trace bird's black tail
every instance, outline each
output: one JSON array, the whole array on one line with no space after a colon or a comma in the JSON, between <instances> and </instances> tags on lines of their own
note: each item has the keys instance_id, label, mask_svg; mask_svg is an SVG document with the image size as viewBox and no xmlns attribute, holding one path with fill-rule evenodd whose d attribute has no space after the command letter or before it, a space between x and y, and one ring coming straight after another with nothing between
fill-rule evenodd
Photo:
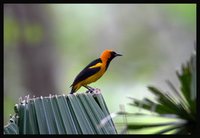
<instances>
[{"instance_id":1,"label":"bird's black tail","mask_svg":"<svg viewBox=\"0 0 200 138\"><path fill-rule=\"evenodd\" d=\"M74 93L73 88L70 93L71 94L73 94Z\"/></svg>"},{"instance_id":2,"label":"bird's black tail","mask_svg":"<svg viewBox=\"0 0 200 138\"><path fill-rule=\"evenodd\" d=\"M75 92L73 85L69 86L72 87L71 90L70 94L76 93Z\"/></svg>"}]
</instances>

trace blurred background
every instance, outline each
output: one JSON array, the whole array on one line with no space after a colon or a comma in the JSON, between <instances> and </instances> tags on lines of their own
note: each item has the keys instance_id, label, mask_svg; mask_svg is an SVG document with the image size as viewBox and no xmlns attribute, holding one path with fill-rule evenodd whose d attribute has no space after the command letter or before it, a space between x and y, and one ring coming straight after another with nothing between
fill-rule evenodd
<instances>
[{"instance_id":1,"label":"blurred background","mask_svg":"<svg viewBox=\"0 0 200 138\"><path fill-rule=\"evenodd\" d=\"M110 111L111 112L119 111L119 106L124 105L126 111L133 110L133 108L129 109L129 96L140 99L144 97L152 97L146 86L152 85L166 91L169 89L166 84L166 80L172 81L175 86L179 86L175 71L180 69L180 65L188 60L194 48L196 37L196 4L4 4L4 125L8 122L10 114L14 113L13 106L19 102L19 98L28 95L31 97L36 96L47 96L50 94L67 94L71 91L70 86L78 73L89 63L100 56L101 52L107 49L111 49L124 56L115 58L111 63L105 75L98 81L90 85L100 89ZM81 88L78 92L85 92L86 88Z\"/></svg>"}]
</instances>

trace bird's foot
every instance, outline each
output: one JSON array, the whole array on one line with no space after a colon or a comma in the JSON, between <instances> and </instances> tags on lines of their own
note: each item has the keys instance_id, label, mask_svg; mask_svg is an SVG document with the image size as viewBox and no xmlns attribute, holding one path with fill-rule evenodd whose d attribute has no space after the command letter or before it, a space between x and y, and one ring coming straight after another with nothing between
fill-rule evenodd
<instances>
[{"instance_id":1,"label":"bird's foot","mask_svg":"<svg viewBox=\"0 0 200 138\"><path fill-rule=\"evenodd\" d=\"M101 90L98 88L93 88L88 90L87 89L86 93L91 93L92 95L96 95L101 94Z\"/></svg>"},{"instance_id":2,"label":"bird's foot","mask_svg":"<svg viewBox=\"0 0 200 138\"><path fill-rule=\"evenodd\" d=\"M91 93L88 89L86 92L87 93Z\"/></svg>"},{"instance_id":3,"label":"bird's foot","mask_svg":"<svg viewBox=\"0 0 200 138\"><path fill-rule=\"evenodd\" d=\"M86 92L87 93L89 93L88 89Z\"/></svg>"},{"instance_id":4,"label":"bird's foot","mask_svg":"<svg viewBox=\"0 0 200 138\"><path fill-rule=\"evenodd\" d=\"M92 93L94 90L95 89L89 86L83 86L88 89L86 92L86 93L90 93L88 92Z\"/></svg>"},{"instance_id":5,"label":"bird's foot","mask_svg":"<svg viewBox=\"0 0 200 138\"><path fill-rule=\"evenodd\" d=\"M95 88L91 94L93 95L91 96L96 96L100 94L101 94L101 90L99 88Z\"/></svg>"},{"instance_id":6,"label":"bird's foot","mask_svg":"<svg viewBox=\"0 0 200 138\"><path fill-rule=\"evenodd\" d=\"M93 88L91 88L87 90L86 93L94 93L92 92L96 89Z\"/></svg>"}]
</instances>

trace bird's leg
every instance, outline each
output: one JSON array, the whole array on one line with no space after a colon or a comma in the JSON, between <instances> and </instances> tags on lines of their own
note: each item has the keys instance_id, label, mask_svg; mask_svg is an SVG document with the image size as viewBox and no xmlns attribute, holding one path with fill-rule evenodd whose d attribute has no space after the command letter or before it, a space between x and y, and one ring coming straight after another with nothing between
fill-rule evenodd
<instances>
[{"instance_id":1,"label":"bird's leg","mask_svg":"<svg viewBox=\"0 0 200 138\"><path fill-rule=\"evenodd\" d=\"M86 93L90 92L91 94L94 90L95 89L89 86L83 86L89 90L90 91L86 91Z\"/></svg>"},{"instance_id":2,"label":"bird's leg","mask_svg":"<svg viewBox=\"0 0 200 138\"><path fill-rule=\"evenodd\" d=\"M96 89L91 87L92 86L87 86L89 89L94 90Z\"/></svg>"},{"instance_id":3,"label":"bird's leg","mask_svg":"<svg viewBox=\"0 0 200 138\"><path fill-rule=\"evenodd\" d=\"M89 86L83 86L89 90L85 92L88 93L90 92L92 95L95 95L93 96L97 95L101 93L101 90L97 88L93 88Z\"/></svg>"}]
</instances>

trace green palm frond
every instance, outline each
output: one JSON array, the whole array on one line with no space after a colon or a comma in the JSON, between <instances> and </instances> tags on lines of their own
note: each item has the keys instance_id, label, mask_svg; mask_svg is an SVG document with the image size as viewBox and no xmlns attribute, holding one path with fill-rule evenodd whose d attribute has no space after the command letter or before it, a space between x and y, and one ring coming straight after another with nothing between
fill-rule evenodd
<instances>
[{"instance_id":1,"label":"green palm frond","mask_svg":"<svg viewBox=\"0 0 200 138\"><path fill-rule=\"evenodd\" d=\"M15 114L10 119L9 123L4 127L4 134L117 134L114 124L111 119L107 125L103 127L99 127L98 125L103 118L109 114L108 108L107 108L104 100L101 94L97 95L93 95L89 93L81 93L74 95L56 95L45 97L38 97L30 99L31 98L26 97L24 101L20 100L20 103L16 104L15 109Z\"/></svg>"},{"instance_id":2,"label":"green palm frond","mask_svg":"<svg viewBox=\"0 0 200 138\"><path fill-rule=\"evenodd\" d=\"M176 130L172 132L175 134L190 134L195 133L196 129L196 54L193 54L189 62L181 67L181 72L176 72L178 78L180 83L180 88L178 91L176 88L170 81L167 81L168 86L170 87L172 91L171 93L162 91L155 87L151 86L147 87L156 97L156 101L151 99L145 98L142 100L134 100L133 98L133 103L131 104L137 107L142 103L142 107L140 107L157 115L158 116L163 116L167 117L171 116L177 120L179 120L177 123L168 121L167 123L160 123L154 124L152 123L148 124L132 123L128 124L128 130L132 130L141 129L146 130L143 128L154 128L164 126L169 126L171 127L166 127L156 132L153 133L156 134L164 134L170 131L174 130ZM140 115L143 116L145 115Z\"/></svg>"}]
</instances>

